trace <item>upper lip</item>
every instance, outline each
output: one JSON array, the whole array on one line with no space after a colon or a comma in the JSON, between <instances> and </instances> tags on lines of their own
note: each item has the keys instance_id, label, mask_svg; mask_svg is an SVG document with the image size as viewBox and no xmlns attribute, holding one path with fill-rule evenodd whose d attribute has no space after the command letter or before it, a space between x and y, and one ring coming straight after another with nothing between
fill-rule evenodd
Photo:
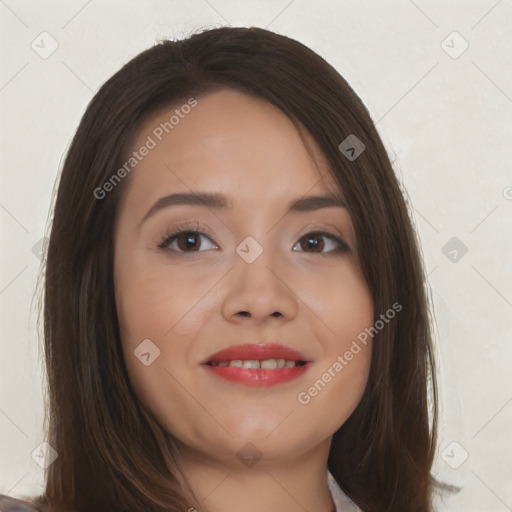
<instances>
[{"instance_id":1,"label":"upper lip","mask_svg":"<svg viewBox=\"0 0 512 512\"><path fill-rule=\"evenodd\" d=\"M296 361L309 361L298 351L286 346L274 343L266 343L262 344L244 344L232 346L215 353L207 358L202 364L213 361L250 360L282 359Z\"/></svg>"}]
</instances>

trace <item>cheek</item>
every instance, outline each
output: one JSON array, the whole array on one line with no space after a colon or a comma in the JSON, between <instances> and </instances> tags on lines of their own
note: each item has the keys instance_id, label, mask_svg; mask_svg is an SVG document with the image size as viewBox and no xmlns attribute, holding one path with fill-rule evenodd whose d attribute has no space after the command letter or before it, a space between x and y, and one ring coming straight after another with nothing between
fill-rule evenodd
<instances>
[{"instance_id":1,"label":"cheek","mask_svg":"<svg viewBox=\"0 0 512 512\"><path fill-rule=\"evenodd\" d=\"M373 303L366 287L362 286L351 290L354 293L345 293L337 292L336 308L332 309L332 301L325 313L326 322L329 322L330 334L324 338L324 356L317 362L306 383L297 394L297 402L302 410L298 415L303 416L305 422L323 425L324 432L333 433L346 421L358 405L366 387L371 363L372 343L367 331L373 324Z\"/></svg>"},{"instance_id":2,"label":"cheek","mask_svg":"<svg viewBox=\"0 0 512 512\"><path fill-rule=\"evenodd\" d=\"M339 429L347 420L356 408L360 401L366 386L371 360L371 345L360 351L351 361L340 362L335 359L330 361L311 378L308 385L303 388L297 396L298 407L297 416L303 418L305 423L319 425L322 431L327 435L331 435Z\"/></svg>"},{"instance_id":3,"label":"cheek","mask_svg":"<svg viewBox=\"0 0 512 512\"><path fill-rule=\"evenodd\" d=\"M307 383L301 390L297 397L298 402L316 422L324 423L334 433L348 418L358 404L364 392L370 369L372 348L371 337L369 333L374 321L374 307L371 294L356 265L332 274L331 280L323 282L324 286L323 290L316 289L313 296L311 290L309 304L318 316L316 331L322 330L325 334L322 340L324 355L312 371Z\"/></svg>"},{"instance_id":4,"label":"cheek","mask_svg":"<svg viewBox=\"0 0 512 512\"><path fill-rule=\"evenodd\" d=\"M208 280L196 273L171 270L164 266L151 270L134 264L120 269L116 286L116 300L119 320L125 331L130 333L131 337L149 337L162 338L174 328L185 317L192 311L196 312L203 302L203 298L211 286Z\"/></svg>"},{"instance_id":5,"label":"cheek","mask_svg":"<svg viewBox=\"0 0 512 512\"><path fill-rule=\"evenodd\" d=\"M140 401L168 430L186 437L186 430L191 426L187 419L200 417L203 412L184 389L194 393L195 385L190 369L194 362L190 349L190 340L195 338L215 297L206 294L214 283L212 277L202 276L197 273L172 270L164 265L151 269L137 261L137 256L126 261L120 260L116 268L115 280L116 302L121 332L121 340L124 359L131 384ZM149 357L136 357L142 353L149 353ZM173 414L174 410L180 410L180 415ZM144 351L138 348L144 346ZM144 360L150 364L145 365Z\"/></svg>"},{"instance_id":6,"label":"cheek","mask_svg":"<svg viewBox=\"0 0 512 512\"><path fill-rule=\"evenodd\" d=\"M367 285L357 266L354 262L350 262L338 268L333 268L319 276L315 276L317 280L307 279L300 280L301 285L295 288L297 294L305 304L314 314L311 318L316 324L316 332L322 334L321 340L327 353L347 350L354 339L372 325L374 320L374 309L372 297Z\"/></svg>"}]
</instances>

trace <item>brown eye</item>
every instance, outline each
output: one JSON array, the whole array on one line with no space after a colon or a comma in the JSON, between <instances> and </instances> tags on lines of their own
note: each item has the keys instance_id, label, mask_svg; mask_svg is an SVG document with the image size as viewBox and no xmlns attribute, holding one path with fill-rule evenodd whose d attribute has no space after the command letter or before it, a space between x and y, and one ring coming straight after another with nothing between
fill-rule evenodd
<instances>
[{"instance_id":1,"label":"brown eye","mask_svg":"<svg viewBox=\"0 0 512 512\"><path fill-rule=\"evenodd\" d=\"M182 253L201 252L199 249L205 250L209 248L204 249L200 239L203 237L210 241L213 248L217 247L212 243L210 238L206 234L196 231L190 230L184 231L182 230L169 235L158 245L159 248L164 249L168 249L175 252Z\"/></svg>"},{"instance_id":2,"label":"brown eye","mask_svg":"<svg viewBox=\"0 0 512 512\"><path fill-rule=\"evenodd\" d=\"M301 243L301 247L305 250L310 249L314 252L322 252L325 245L321 235L309 235L301 239L305 243Z\"/></svg>"},{"instance_id":3,"label":"brown eye","mask_svg":"<svg viewBox=\"0 0 512 512\"><path fill-rule=\"evenodd\" d=\"M192 232L186 232L181 234L176 237L178 247L180 250L187 251L188 249L195 250L199 249L200 245L200 235L196 233Z\"/></svg>"},{"instance_id":4,"label":"brown eye","mask_svg":"<svg viewBox=\"0 0 512 512\"><path fill-rule=\"evenodd\" d=\"M343 253L351 251L346 243L337 236L322 232L312 232L302 237L295 247L300 246L301 250L300 252L304 252L330 254L343 252ZM327 247L328 250L323 250Z\"/></svg>"}]
</instances>

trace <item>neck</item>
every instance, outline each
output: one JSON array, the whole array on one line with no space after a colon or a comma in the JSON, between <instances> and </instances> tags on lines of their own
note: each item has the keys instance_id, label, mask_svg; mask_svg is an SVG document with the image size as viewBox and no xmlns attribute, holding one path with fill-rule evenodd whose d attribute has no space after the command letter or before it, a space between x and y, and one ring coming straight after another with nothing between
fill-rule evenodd
<instances>
[{"instance_id":1,"label":"neck","mask_svg":"<svg viewBox=\"0 0 512 512\"><path fill-rule=\"evenodd\" d=\"M330 438L310 451L285 457L278 460L268 460L264 457L258 460L244 462L237 458L233 460L226 459L220 460L206 457L181 444L180 449L179 464L191 487L196 499L191 504L191 509L195 508L199 512L260 512L264 510L268 512L332 512L336 509L328 486L327 469L327 460L330 443Z\"/></svg>"}]
</instances>

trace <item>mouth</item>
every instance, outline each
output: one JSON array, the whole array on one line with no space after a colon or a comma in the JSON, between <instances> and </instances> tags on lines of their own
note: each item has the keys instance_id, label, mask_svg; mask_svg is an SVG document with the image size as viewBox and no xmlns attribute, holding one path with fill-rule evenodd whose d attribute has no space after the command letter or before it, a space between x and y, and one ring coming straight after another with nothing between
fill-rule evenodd
<instances>
[{"instance_id":1,"label":"mouth","mask_svg":"<svg viewBox=\"0 0 512 512\"><path fill-rule=\"evenodd\" d=\"M239 384L251 386L270 386L290 381L304 374L309 368L312 362L306 359L302 354L291 348L276 344L262 344L256 345L246 344L228 348L213 355L203 362L202 366L213 375Z\"/></svg>"}]
</instances>

